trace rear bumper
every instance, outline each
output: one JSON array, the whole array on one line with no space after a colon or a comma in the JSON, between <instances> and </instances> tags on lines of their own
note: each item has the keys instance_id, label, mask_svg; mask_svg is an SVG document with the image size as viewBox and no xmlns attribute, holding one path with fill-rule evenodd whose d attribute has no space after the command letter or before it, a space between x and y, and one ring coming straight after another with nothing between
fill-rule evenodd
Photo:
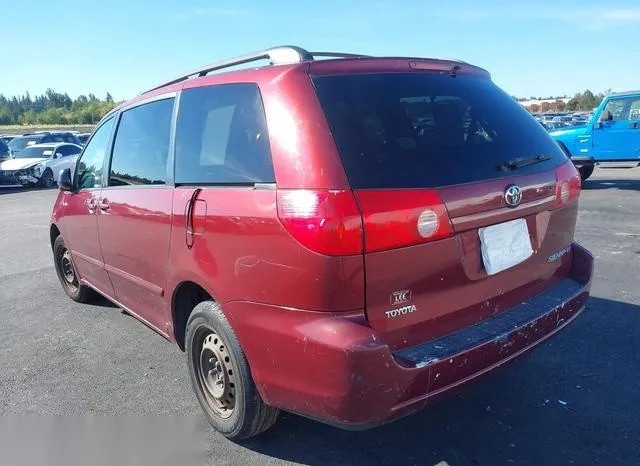
<instances>
[{"instance_id":1,"label":"rear bumper","mask_svg":"<svg viewBox=\"0 0 640 466\"><path fill-rule=\"evenodd\" d=\"M271 405L346 428L367 428L398 418L423 408L429 399L443 394L494 369L533 348L569 324L583 310L589 294L594 258L579 245L573 245L573 264L569 276L544 293L496 317L436 340L393 352L358 313L350 316L300 311L236 301L225 306L225 312L234 328L249 360L253 377L264 400Z\"/></svg>"}]
</instances>

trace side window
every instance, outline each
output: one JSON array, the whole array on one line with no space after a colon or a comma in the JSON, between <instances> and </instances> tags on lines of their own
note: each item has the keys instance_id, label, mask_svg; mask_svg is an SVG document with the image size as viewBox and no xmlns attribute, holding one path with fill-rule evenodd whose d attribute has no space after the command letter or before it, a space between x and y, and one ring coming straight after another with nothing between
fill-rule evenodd
<instances>
[{"instance_id":1,"label":"side window","mask_svg":"<svg viewBox=\"0 0 640 466\"><path fill-rule=\"evenodd\" d=\"M610 112L612 121L620 121L629 120L630 108L630 104L633 99L623 99L619 98L617 99L613 99L608 102L603 113Z\"/></svg>"},{"instance_id":2,"label":"side window","mask_svg":"<svg viewBox=\"0 0 640 466\"><path fill-rule=\"evenodd\" d=\"M254 183L259 182L270 183L275 181L263 104L257 85L246 83L200 87L186 90L181 95L176 134L175 183L194 184L208 183L215 184Z\"/></svg>"},{"instance_id":3,"label":"side window","mask_svg":"<svg viewBox=\"0 0 640 466\"><path fill-rule=\"evenodd\" d=\"M72 145L63 145L58 148L56 152L61 154L62 156L66 156L77 155L81 150L80 148Z\"/></svg>"},{"instance_id":4,"label":"side window","mask_svg":"<svg viewBox=\"0 0 640 466\"><path fill-rule=\"evenodd\" d=\"M99 127L94 133L93 137L85 147L85 149L77 165L76 172L76 185L78 189L86 189L100 187L101 181L103 164L107 151L112 128L115 119L110 118Z\"/></svg>"},{"instance_id":5,"label":"side window","mask_svg":"<svg viewBox=\"0 0 640 466\"><path fill-rule=\"evenodd\" d=\"M115 138L109 176L109 186L165 184L173 107L175 99L171 98L140 105L122 113Z\"/></svg>"},{"instance_id":6,"label":"side window","mask_svg":"<svg viewBox=\"0 0 640 466\"><path fill-rule=\"evenodd\" d=\"M640 98L636 98L631 102L630 107L630 112L629 119L632 120L640 120Z\"/></svg>"}]
</instances>

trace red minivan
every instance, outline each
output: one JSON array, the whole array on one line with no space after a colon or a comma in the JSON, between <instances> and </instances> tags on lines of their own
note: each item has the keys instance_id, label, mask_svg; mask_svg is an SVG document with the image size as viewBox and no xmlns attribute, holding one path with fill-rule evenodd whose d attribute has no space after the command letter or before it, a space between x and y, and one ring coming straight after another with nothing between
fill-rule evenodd
<instances>
[{"instance_id":1,"label":"red minivan","mask_svg":"<svg viewBox=\"0 0 640 466\"><path fill-rule=\"evenodd\" d=\"M460 61L417 58L381 58L310 51L287 45L203 67L143 93L104 116L88 141L73 173L63 172L49 230L56 270L65 292L75 301L88 302L100 293L185 350L194 391L211 425L227 437L242 439L269 429L281 409L346 428L368 428L422 409L428 402L524 353L566 326L586 307L594 258L573 241L581 183L576 169L548 134L519 104L495 85L485 70ZM269 66L223 72L225 68L268 59Z\"/></svg>"}]
</instances>

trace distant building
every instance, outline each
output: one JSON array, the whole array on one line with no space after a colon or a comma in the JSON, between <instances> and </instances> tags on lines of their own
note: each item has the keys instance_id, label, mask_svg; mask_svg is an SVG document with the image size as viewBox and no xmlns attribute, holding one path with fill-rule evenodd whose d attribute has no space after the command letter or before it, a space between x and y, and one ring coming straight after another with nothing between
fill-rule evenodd
<instances>
[{"instance_id":1,"label":"distant building","mask_svg":"<svg viewBox=\"0 0 640 466\"><path fill-rule=\"evenodd\" d=\"M569 103L570 98L559 98L555 99L543 99L525 100L518 102L529 111L534 113L561 112L565 111L568 101Z\"/></svg>"},{"instance_id":2,"label":"distant building","mask_svg":"<svg viewBox=\"0 0 640 466\"><path fill-rule=\"evenodd\" d=\"M530 100L520 101L519 103L524 106L528 107L535 104L540 105L544 103L548 103L552 105L558 101L562 101L565 105L569 102L570 98L559 98L557 99L550 99Z\"/></svg>"}]
</instances>

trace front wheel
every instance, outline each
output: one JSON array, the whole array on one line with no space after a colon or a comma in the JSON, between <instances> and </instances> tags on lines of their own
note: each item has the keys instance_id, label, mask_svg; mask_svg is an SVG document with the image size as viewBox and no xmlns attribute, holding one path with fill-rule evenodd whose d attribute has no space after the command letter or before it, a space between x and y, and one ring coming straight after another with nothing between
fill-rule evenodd
<instances>
[{"instance_id":1,"label":"front wheel","mask_svg":"<svg viewBox=\"0 0 640 466\"><path fill-rule=\"evenodd\" d=\"M592 174L594 170L594 165L586 165L579 167L579 171L582 182L583 181L587 180Z\"/></svg>"},{"instance_id":2,"label":"front wheel","mask_svg":"<svg viewBox=\"0 0 640 466\"><path fill-rule=\"evenodd\" d=\"M54 185L54 181L53 172L48 167L43 173L40 178L38 182L39 186L45 188L49 188L53 186Z\"/></svg>"},{"instance_id":3,"label":"front wheel","mask_svg":"<svg viewBox=\"0 0 640 466\"><path fill-rule=\"evenodd\" d=\"M53 246L54 264L58 278L64 290L69 297L76 302L87 303L92 301L96 296L95 291L89 287L80 283L76 270L71 258L71 254L64 241L62 236L58 236L54 242Z\"/></svg>"},{"instance_id":4,"label":"front wheel","mask_svg":"<svg viewBox=\"0 0 640 466\"><path fill-rule=\"evenodd\" d=\"M199 304L195 307L188 320L185 341L185 348L191 381L198 400L211 426L226 437L235 440L241 440L258 434L270 428L276 421L279 410L264 403L253 381L247 360L234 332L218 305L210 300Z\"/></svg>"}]
</instances>

